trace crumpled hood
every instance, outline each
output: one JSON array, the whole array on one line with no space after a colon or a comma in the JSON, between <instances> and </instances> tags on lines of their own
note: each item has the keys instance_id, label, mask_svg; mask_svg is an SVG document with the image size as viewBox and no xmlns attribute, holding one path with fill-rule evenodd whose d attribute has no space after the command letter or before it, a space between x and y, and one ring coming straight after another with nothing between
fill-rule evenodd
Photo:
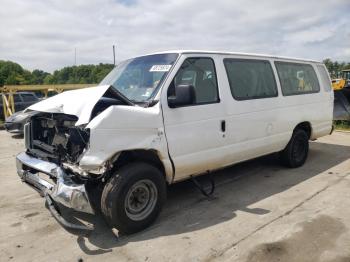
<instances>
[{"instance_id":1,"label":"crumpled hood","mask_svg":"<svg viewBox=\"0 0 350 262\"><path fill-rule=\"evenodd\" d=\"M25 112L28 110L32 110L41 112L54 113L60 113L78 116L78 120L75 125L78 126L89 122L91 113L94 107L99 100L109 88L109 85L105 85L103 86L99 86L81 89L76 90L68 91L62 93L46 99L35 104L27 108Z\"/></svg>"}]
</instances>

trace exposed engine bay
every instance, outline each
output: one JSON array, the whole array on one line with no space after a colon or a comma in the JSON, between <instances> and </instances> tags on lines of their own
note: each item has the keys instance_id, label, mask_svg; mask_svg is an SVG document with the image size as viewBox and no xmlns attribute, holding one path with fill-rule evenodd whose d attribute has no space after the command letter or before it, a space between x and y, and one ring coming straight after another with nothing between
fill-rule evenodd
<instances>
[{"instance_id":1,"label":"exposed engine bay","mask_svg":"<svg viewBox=\"0 0 350 262\"><path fill-rule=\"evenodd\" d=\"M86 176L88 174L82 171L78 166L78 164L89 144L90 134L88 129L85 129L86 124L75 126L78 120L77 116L61 113L54 113L38 112L31 117L30 125L25 133L26 146L31 154L41 159L49 161L69 169L75 173ZM109 107L115 105L126 105L127 103L121 99L118 99L108 91L98 101L92 110L90 117L91 120Z\"/></svg>"},{"instance_id":2,"label":"exposed engine bay","mask_svg":"<svg viewBox=\"0 0 350 262\"><path fill-rule=\"evenodd\" d=\"M77 120L77 117L69 115L44 113L45 114L39 114L33 117L31 123L31 138L30 145L31 143L30 151L34 154L47 159L58 164L63 162L74 163L78 162L81 155L88 144L89 140L89 132L81 127L74 126Z\"/></svg>"}]
</instances>

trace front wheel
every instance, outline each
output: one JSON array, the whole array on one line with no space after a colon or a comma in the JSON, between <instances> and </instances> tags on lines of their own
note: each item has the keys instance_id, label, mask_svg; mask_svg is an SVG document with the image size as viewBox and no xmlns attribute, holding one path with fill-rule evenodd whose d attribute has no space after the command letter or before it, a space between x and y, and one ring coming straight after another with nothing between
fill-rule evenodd
<instances>
[{"instance_id":1,"label":"front wheel","mask_svg":"<svg viewBox=\"0 0 350 262\"><path fill-rule=\"evenodd\" d=\"M305 162L307 158L309 149L309 138L307 132L302 129L296 129L293 133L292 137L288 144L284 150L280 152L280 157L283 164L288 167L295 168L302 166Z\"/></svg>"},{"instance_id":2,"label":"front wheel","mask_svg":"<svg viewBox=\"0 0 350 262\"><path fill-rule=\"evenodd\" d=\"M164 177L158 168L146 163L138 162L140 163L132 163L121 168L106 184L102 193L101 202L101 210L109 225L116 228L122 233L129 234L137 232L149 226L157 218L166 199L166 185Z\"/></svg>"}]
</instances>

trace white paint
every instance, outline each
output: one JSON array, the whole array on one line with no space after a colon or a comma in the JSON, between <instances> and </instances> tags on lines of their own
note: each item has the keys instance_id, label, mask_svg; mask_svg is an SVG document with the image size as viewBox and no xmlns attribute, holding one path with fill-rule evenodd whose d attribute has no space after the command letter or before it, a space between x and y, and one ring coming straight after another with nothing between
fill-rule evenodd
<instances>
[{"instance_id":1,"label":"white paint","mask_svg":"<svg viewBox=\"0 0 350 262\"><path fill-rule=\"evenodd\" d=\"M273 64L275 60L312 64L316 72L318 62L273 57L248 54L203 52L193 53L188 51L180 58L160 95L164 116L164 121L170 155L174 163L176 171L175 181L186 179L190 175L203 173L209 170L213 170L246 160L282 150L290 140L293 130L297 124L306 121L310 122L312 126L312 139L329 134L332 126L333 98L333 92L325 92L323 87L319 93L284 97L282 94L276 70ZM212 57L215 63L219 88L220 103L173 108L169 108L167 104L167 88L184 60L188 57L196 56ZM270 61L277 81L278 97L273 98L257 99L238 101L232 97L223 61L223 58L261 59ZM226 120L226 131L224 136L219 125L222 120ZM318 73L317 73L319 81L322 81Z\"/></svg>"},{"instance_id":2,"label":"white paint","mask_svg":"<svg viewBox=\"0 0 350 262\"><path fill-rule=\"evenodd\" d=\"M72 114L79 117L77 125L87 123L90 130L90 145L80 161L80 167L89 170L95 170L102 167L121 152L127 150L143 149L156 151L165 167L168 183L185 179L192 175L199 174L209 170L213 170L259 156L282 150L287 144L296 125L302 122L307 121L311 123L312 131L311 138L315 139L330 133L332 124L333 102L333 92L326 92L324 87L330 83L323 83L316 66L319 62L245 54L184 51L171 71L156 97L161 101L152 107L146 108L135 106L111 106L88 123L91 111L98 100L109 87L104 86L68 92L62 94L34 105L29 109L47 112ZM188 57L202 57L210 57L214 60L216 68L220 99L220 103L182 107L173 109L167 106L167 89L183 61ZM225 69L223 63L224 58L262 59L270 61L277 81L278 96L273 98L257 99L238 101L232 97ZM274 64L276 60L311 64L315 70L321 86L319 93L283 97ZM221 120L226 120L226 133L221 132ZM173 174L168 151L175 166L175 177Z\"/></svg>"},{"instance_id":3,"label":"white paint","mask_svg":"<svg viewBox=\"0 0 350 262\"><path fill-rule=\"evenodd\" d=\"M172 169L170 160L168 156L166 139L165 137L160 106L158 102L155 106L146 108L134 106L111 106L91 121L87 126L90 130L90 145L80 162L80 166L86 169L96 169L121 151L143 149L156 151L165 168L167 180L171 183L172 177Z\"/></svg>"}]
</instances>

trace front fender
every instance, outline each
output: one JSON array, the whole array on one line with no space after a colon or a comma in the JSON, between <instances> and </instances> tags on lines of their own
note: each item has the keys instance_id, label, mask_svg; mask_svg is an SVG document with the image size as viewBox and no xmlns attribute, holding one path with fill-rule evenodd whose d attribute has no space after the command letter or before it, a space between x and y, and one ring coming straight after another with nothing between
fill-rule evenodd
<instances>
[{"instance_id":1,"label":"front fender","mask_svg":"<svg viewBox=\"0 0 350 262\"><path fill-rule=\"evenodd\" d=\"M85 170L101 170L106 163L120 152L125 151L142 149L143 150L155 150L158 154L165 168L167 177L172 175L171 165L168 153L166 139L164 132L162 117L159 105L155 105L154 107L146 108L134 106L121 106L111 106L91 121L86 128L90 128L90 141L89 146L79 163L80 167Z\"/></svg>"}]
</instances>

